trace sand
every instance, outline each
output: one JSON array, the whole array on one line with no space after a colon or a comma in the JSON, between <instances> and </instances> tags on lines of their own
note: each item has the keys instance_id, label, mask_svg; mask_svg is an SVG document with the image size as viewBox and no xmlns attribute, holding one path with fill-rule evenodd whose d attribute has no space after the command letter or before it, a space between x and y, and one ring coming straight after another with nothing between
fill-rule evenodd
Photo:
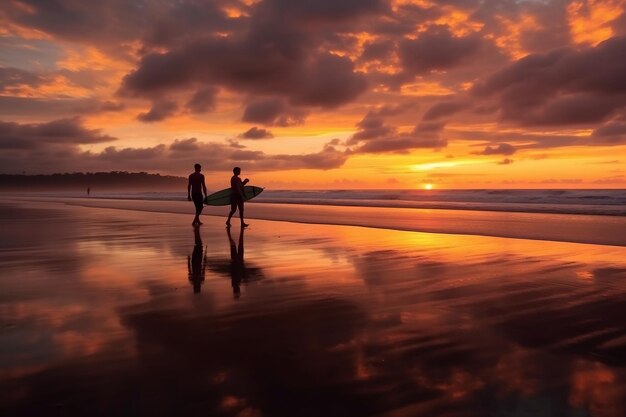
<instances>
[{"instance_id":1,"label":"sand","mask_svg":"<svg viewBox=\"0 0 626 417\"><path fill-rule=\"evenodd\" d=\"M237 225L227 234L222 217L204 216L200 230L191 228L191 214L159 213L6 199L0 202L1 239L0 244L0 415L259 416L545 416L625 416L626 400L626 247L618 246L379 229L361 227L254 220L243 235Z\"/></svg>"}]
</instances>

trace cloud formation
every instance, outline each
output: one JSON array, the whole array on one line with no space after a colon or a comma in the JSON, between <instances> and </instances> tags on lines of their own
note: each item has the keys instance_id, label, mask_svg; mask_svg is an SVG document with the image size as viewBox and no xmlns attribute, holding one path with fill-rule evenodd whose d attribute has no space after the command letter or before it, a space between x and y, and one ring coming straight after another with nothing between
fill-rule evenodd
<instances>
[{"instance_id":1,"label":"cloud formation","mask_svg":"<svg viewBox=\"0 0 626 417\"><path fill-rule=\"evenodd\" d=\"M357 123L358 131L347 140L350 154L365 153L405 153L411 150L424 148L439 149L447 146L447 141L439 136L446 123L441 122L421 122L410 131L401 131L397 128L386 123L384 118L402 113L407 107L398 106L394 107L385 106L378 109L370 110L361 121Z\"/></svg>"},{"instance_id":2,"label":"cloud formation","mask_svg":"<svg viewBox=\"0 0 626 417\"><path fill-rule=\"evenodd\" d=\"M399 54L404 71L411 74L420 75L426 74L432 71L441 71L450 69L462 64L479 50L482 40L477 34L465 36L454 36L446 26L432 26L415 39L404 39L399 44Z\"/></svg>"},{"instance_id":3,"label":"cloud formation","mask_svg":"<svg viewBox=\"0 0 626 417\"><path fill-rule=\"evenodd\" d=\"M259 128L255 126L249 129L243 133L239 135L240 138L247 139L265 139L272 138L274 137L272 133L268 130L260 128Z\"/></svg>"},{"instance_id":4,"label":"cloud formation","mask_svg":"<svg viewBox=\"0 0 626 417\"><path fill-rule=\"evenodd\" d=\"M49 173L62 171L67 172L121 170L140 170L160 172L170 166L191 167L201 155L205 171L220 171L229 170L235 165L245 166L247 170L260 171L271 171L309 169L318 169L325 170L341 167L347 159L347 154L328 143L318 152L302 154L291 154L287 153L273 154L251 150L242 145L200 141L196 138L175 139L170 145L163 144L147 147L124 147L108 146L102 152L83 151L78 145L113 142L116 138L101 134L98 130L92 130L82 127L79 119L63 119L43 124L21 124L9 122L0 122L0 163L8 173L18 173L24 171ZM28 160L28 165L24 165L24 160Z\"/></svg>"},{"instance_id":5,"label":"cloud formation","mask_svg":"<svg viewBox=\"0 0 626 417\"><path fill-rule=\"evenodd\" d=\"M147 112L141 113L137 116L138 120L145 122L152 122L161 121L170 116L174 114L178 108L176 102L164 99L162 100L154 100L151 109Z\"/></svg>"},{"instance_id":6,"label":"cloud formation","mask_svg":"<svg viewBox=\"0 0 626 417\"><path fill-rule=\"evenodd\" d=\"M480 155L511 155L517 151L515 147L507 143L502 143L497 146L487 146L483 151L474 153Z\"/></svg>"},{"instance_id":7,"label":"cloud formation","mask_svg":"<svg viewBox=\"0 0 626 417\"><path fill-rule=\"evenodd\" d=\"M8 151L15 150L36 150L61 148L64 146L73 146L81 144L93 144L113 141L117 139L107 135L101 134L99 130L89 129L83 128L78 117L70 119L61 119L46 123L32 124L20 124L13 122L4 122L0 121L0 148Z\"/></svg>"},{"instance_id":8,"label":"cloud formation","mask_svg":"<svg viewBox=\"0 0 626 417\"><path fill-rule=\"evenodd\" d=\"M71 166L70 157L108 166L136 163L137 169L153 166L156 171L164 160L185 163L186 152L219 151L231 158L258 158L258 167L336 167L355 154L423 153L453 145L455 155L493 162L480 156L515 156L518 168L532 151L576 146L579 158L592 145L595 151L626 144L625 120L626 108L626 3L620 0L594 1L507 1L454 0L409 2L385 0L188 0L144 2L105 0L97 2L23 0L0 3L3 30L0 48L0 112L3 116L3 145L27 166L29 155L19 153L17 146L36 148L50 161L38 160L50 170ZM66 126L69 130L55 142L32 133L49 125ZM310 138L321 151L299 156L300 144L289 145L289 136ZM84 154L85 146L114 139L105 132L114 132L120 140L103 152ZM265 153L256 149L276 149L270 129L281 127L281 152ZM163 137L165 128L172 138L156 148L153 137ZM7 133L12 129L20 132L20 139ZM342 140L325 145L332 136ZM14 168L19 163L5 159Z\"/></svg>"},{"instance_id":9,"label":"cloud formation","mask_svg":"<svg viewBox=\"0 0 626 417\"><path fill-rule=\"evenodd\" d=\"M289 106L284 99L274 97L272 98L264 98L253 101L246 106L244 113L242 117L242 121L250 123L258 123L273 126L280 126L284 127L304 124L307 114L304 109Z\"/></svg>"},{"instance_id":10,"label":"cloud formation","mask_svg":"<svg viewBox=\"0 0 626 417\"><path fill-rule=\"evenodd\" d=\"M474 86L472 93L479 98L495 98L498 102L502 119L530 126L555 125L581 125L603 122L616 112L626 106L626 81L622 75L626 69L626 56L623 52L626 48L626 37L614 37L595 46L578 49L568 48L561 48L546 53L529 55L496 72Z\"/></svg>"}]
</instances>

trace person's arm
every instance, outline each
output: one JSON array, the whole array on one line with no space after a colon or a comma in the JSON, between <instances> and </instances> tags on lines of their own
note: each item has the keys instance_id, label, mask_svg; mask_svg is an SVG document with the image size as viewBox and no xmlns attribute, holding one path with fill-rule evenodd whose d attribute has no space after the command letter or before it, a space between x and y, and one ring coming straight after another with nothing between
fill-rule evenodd
<instances>
[{"instance_id":1,"label":"person's arm","mask_svg":"<svg viewBox=\"0 0 626 417\"><path fill-rule=\"evenodd\" d=\"M238 177L237 176L236 181L237 187L236 187L241 197L244 198L245 195L242 180Z\"/></svg>"},{"instance_id":2,"label":"person's arm","mask_svg":"<svg viewBox=\"0 0 626 417\"><path fill-rule=\"evenodd\" d=\"M202 187L204 192L204 196L206 197L208 196L207 189L205 182L205 178L206 177L202 176Z\"/></svg>"},{"instance_id":3,"label":"person's arm","mask_svg":"<svg viewBox=\"0 0 626 417\"><path fill-rule=\"evenodd\" d=\"M191 177L189 177L188 182L188 201L191 201L191 193L190 195L191 187Z\"/></svg>"}]
</instances>

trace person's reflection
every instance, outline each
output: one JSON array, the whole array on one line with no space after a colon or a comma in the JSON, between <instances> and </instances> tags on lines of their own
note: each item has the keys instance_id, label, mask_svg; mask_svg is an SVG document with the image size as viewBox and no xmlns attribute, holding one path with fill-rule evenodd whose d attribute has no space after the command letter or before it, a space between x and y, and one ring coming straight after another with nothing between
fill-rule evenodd
<instances>
[{"instance_id":1,"label":"person's reflection","mask_svg":"<svg viewBox=\"0 0 626 417\"><path fill-rule=\"evenodd\" d=\"M188 277L193 286L193 293L200 293L202 284L205 278L206 256L204 253L203 243L200 234L200 230L197 225L194 229L194 237L195 245L191 257L188 256Z\"/></svg>"},{"instance_id":2,"label":"person's reflection","mask_svg":"<svg viewBox=\"0 0 626 417\"><path fill-rule=\"evenodd\" d=\"M235 298L239 298L240 294L240 284L245 278L246 270L244 262L244 230L243 226L240 231L238 246L236 246L231 234L231 228L227 228L227 234L229 239L231 260L230 266L232 289L233 287L233 294Z\"/></svg>"}]
</instances>

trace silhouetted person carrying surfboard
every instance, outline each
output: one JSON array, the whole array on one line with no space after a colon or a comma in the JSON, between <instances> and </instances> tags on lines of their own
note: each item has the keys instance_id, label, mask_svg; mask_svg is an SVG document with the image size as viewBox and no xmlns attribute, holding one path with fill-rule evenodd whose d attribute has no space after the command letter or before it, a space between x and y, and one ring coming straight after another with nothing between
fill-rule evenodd
<instances>
[{"instance_id":1,"label":"silhouetted person carrying surfboard","mask_svg":"<svg viewBox=\"0 0 626 417\"><path fill-rule=\"evenodd\" d=\"M239 177L241 171L241 167L233 167L233 174L234 174L231 178L231 196L230 194L231 209L226 222L227 227L231 227L230 220L238 207L240 215L241 223L241 227L246 227L249 225L244 222L244 186L250 181L246 178L243 182Z\"/></svg>"},{"instance_id":2,"label":"silhouetted person carrying surfboard","mask_svg":"<svg viewBox=\"0 0 626 417\"><path fill-rule=\"evenodd\" d=\"M205 183L205 179L204 175L200 173L201 169L201 164L195 164L194 166L195 172L189 175L188 188L188 200L193 201L196 209L196 213L192 225L197 226L202 224L200 221L199 216L203 209L203 202L204 198L207 194L207 189Z\"/></svg>"}]
</instances>

